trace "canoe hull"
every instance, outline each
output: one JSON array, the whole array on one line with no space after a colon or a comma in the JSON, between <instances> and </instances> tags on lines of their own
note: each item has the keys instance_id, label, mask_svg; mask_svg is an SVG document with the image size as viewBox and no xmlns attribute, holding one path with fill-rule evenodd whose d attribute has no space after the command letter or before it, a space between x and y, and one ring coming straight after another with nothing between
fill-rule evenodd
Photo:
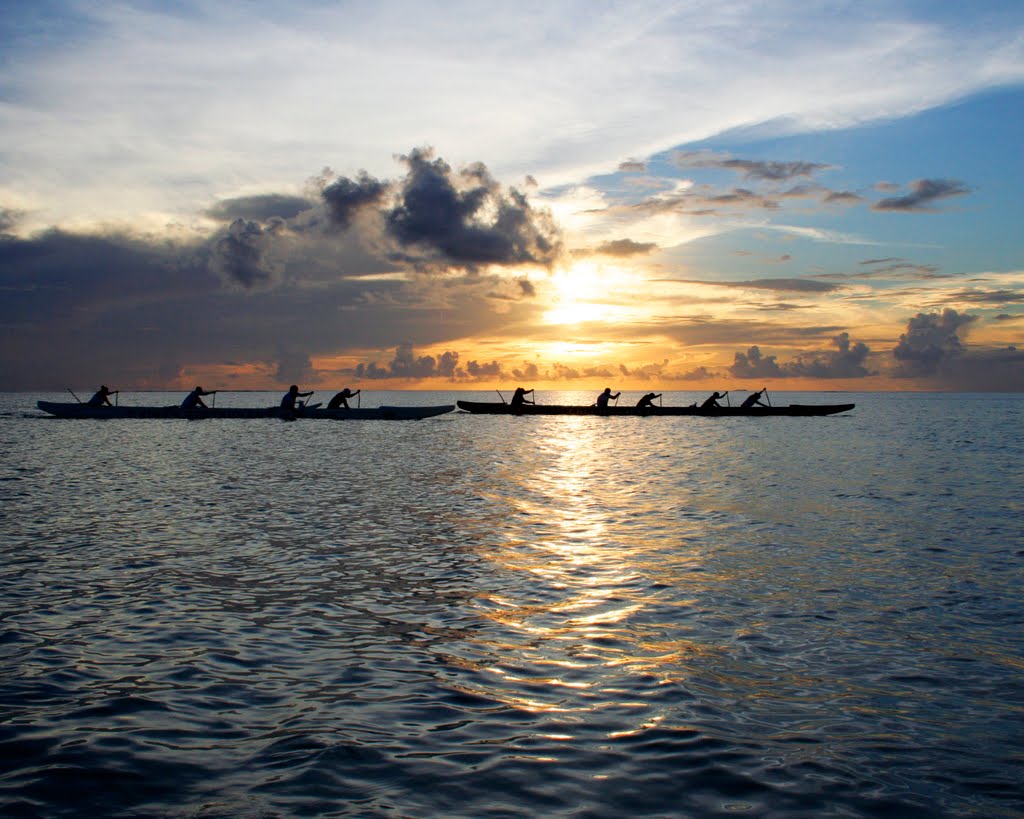
<instances>
[{"instance_id":1,"label":"canoe hull","mask_svg":"<svg viewBox=\"0 0 1024 819\"><path fill-rule=\"evenodd\" d=\"M507 404L494 402L457 401L460 410L475 414L510 415L553 415L654 417L663 416L729 417L820 416L832 415L852 410L856 404L803 405L797 404L785 406L744 408L736 407L727 407L704 409L695 406L687 407L664 407L642 408L626 406L613 406L605 408L579 405L543 405L527 404L514 408Z\"/></svg>"},{"instance_id":2,"label":"canoe hull","mask_svg":"<svg viewBox=\"0 0 1024 819\"><path fill-rule=\"evenodd\" d=\"M444 414L456 409L453 405L445 405L424 407L408 406L382 406L374 408L327 409L319 406L307 409L298 409L293 412L276 407L216 407L185 410L177 406L153 407L120 406L112 407L92 407L85 404L38 401L37 407L48 414L67 419L181 419L189 420L278 418L283 419L358 420L416 420Z\"/></svg>"}]
</instances>

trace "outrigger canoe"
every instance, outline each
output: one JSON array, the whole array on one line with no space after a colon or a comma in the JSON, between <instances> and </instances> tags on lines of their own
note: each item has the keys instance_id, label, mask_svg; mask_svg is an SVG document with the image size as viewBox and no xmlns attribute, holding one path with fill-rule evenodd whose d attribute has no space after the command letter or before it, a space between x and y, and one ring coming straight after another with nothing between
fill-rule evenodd
<instances>
[{"instance_id":1,"label":"outrigger canoe","mask_svg":"<svg viewBox=\"0 0 1024 819\"><path fill-rule=\"evenodd\" d=\"M60 418L73 419L241 419L265 418L355 420L416 420L445 414L455 409L454 405L426 406L383 406L372 408L327 409L319 405L300 408L291 411L275 407L214 407L185 410L177 406L132 406L96 407L81 403L38 401L37 405L40 410Z\"/></svg>"},{"instance_id":2,"label":"outrigger canoe","mask_svg":"<svg viewBox=\"0 0 1024 819\"><path fill-rule=\"evenodd\" d=\"M612 406L601 408L595 406L526 404L514 407L507 403L460 401L456 403L461 410L475 414L510 415L547 415L638 416L760 417L781 416L826 416L853 410L855 404L833 404L811 405L795 404L784 406L753 407L749 408L733 407L722 407L706 409L696 406L672 406L658 407Z\"/></svg>"}]
</instances>

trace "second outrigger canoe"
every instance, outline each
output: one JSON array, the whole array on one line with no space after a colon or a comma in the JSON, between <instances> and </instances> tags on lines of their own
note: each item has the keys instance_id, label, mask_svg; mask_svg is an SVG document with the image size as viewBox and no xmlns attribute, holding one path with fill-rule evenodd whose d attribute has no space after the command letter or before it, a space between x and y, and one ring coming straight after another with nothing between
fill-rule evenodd
<instances>
[{"instance_id":1,"label":"second outrigger canoe","mask_svg":"<svg viewBox=\"0 0 1024 819\"><path fill-rule=\"evenodd\" d=\"M814 405L794 404L788 406L722 407L705 409L697 406L674 406L658 407L612 406L601 408L591 405L558 405L526 404L515 406L506 403L461 401L456 402L461 410L475 414L508 415L555 415L636 416L760 417L783 416L826 416L853 410L855 403Z\"/></svg>"},{"instance_id":2,"label":"second outrigger canoe","mask_svg":"<svg viewBox=\"0 0 1024 819\"><path fill-rule=\"evenodd\" d=\"M455 409L454 405L424 406L382 406L374 408L350 408L328 409L319 405L300 408L291 411L276 407L214 407L185 410L177 406L133 406L97 407L82 403L38 401L37 407L48 414L67 419L243 419L266 418L352 420L417 420L449 413Z\"/></svg>"}]
</instances>

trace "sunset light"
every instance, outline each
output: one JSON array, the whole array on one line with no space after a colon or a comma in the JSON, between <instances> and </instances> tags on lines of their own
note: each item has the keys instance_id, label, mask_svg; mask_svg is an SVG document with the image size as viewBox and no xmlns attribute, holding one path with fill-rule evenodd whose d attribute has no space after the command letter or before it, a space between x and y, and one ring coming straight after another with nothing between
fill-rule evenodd
<instances>
[{"instance_id":1,"label":"sunset light","mask_svg":"<svg viewBox=\"0 0 1024 819\"><path fill-rule=\"evenodd\" d=\"M605 8L580 20L569 6L550 9L530 28L505 8L468 16L375 10L355 21L350 9L299 2L287 16L261 4L245 16L212 2L210 14L131 3L130 15L88 5L65 17L20 8L8 37L10 99L4 115L0 206L0 323L13 340L0 349L0 386L29 389L116 380L120 386L183 388L199 376L224 388L276 388L297 382L326 389L345 383L388 389L494 389L522 379L572 389L614 373L620 386L676 388L757 380L789 389L1024 390L1024 278L1016 190L1024 76L1016 6L996 3L966 38L954 17L912 8L846 10L842 27L820 10L796 16L807 35L788 41L788 6L764 19L744 4L706 16L699 6ZM253 56L244 72L222 57L239 50ZM198 44L186 53L169 47L167 37ZM30 32L52 24L54 35L37 40Z\"/></svg>"},{"instance_id":2,"label":"sunset light","mask_svg":"<svg viewBox=\"0 0 1024 819\"><path fill-rule=\"evenodd\" d=\"M521 0L290 0L7 0L0 18L0 512L2 817L646 818L1023 817L1024 241L1024 0Z\"/></svg>"}]
</instances>

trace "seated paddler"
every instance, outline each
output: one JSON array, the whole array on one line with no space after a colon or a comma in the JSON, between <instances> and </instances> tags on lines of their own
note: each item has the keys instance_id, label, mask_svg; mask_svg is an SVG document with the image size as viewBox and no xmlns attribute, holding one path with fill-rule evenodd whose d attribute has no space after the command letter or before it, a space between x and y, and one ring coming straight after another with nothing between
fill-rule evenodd
<instances>
[{"instance_id":1,"label":"seated paddler","mask_svg":"<svg viewBox=\"0 0 1024 819\"><path fill-rule=\"evenodd\" d=\"M636 404L636 408L654 408L653 399L662 397L661 394L647 393Z\"/></svg>"},{"instance_id":2,"label":"seated paddler","mask_svg":"<svg viewBox=\"0 0 1024 819\"><path fill-rule=\"evenodd\" d=\"M280 407L284 410L294 411L296 408L296 399L302 397L308 397L312 395L314 391L300 392L298 386L293 384L289 388L288 392L282 397ZM304 405L300 402L299 406L300 408Z\"/></svg>"},{"instance_id":3,"label":"seated paddler","mask_svg":"<svg viewBox=\"0 0 1024 819\"><path fill-rule=\"evenodd\" d=\"M762 390L751 393L741 404L741 408L745 409L757 406L768 406L759 399L767 389L763 388Z\"/></svg>"},{"instance_id":4,"label":"seated paddler","mask_svg":"<svg viewBox=\"0 0 1024 819\"><path fill-rule=\"evenodd\" d=\"M721 393L716 391L701 404L702 409L720 408L719 400L726 397L728 395L728 391Z\"/></svg>"},{"instance_id":5,"label":"seated paddler","mask_svg":"<svg viewBox=\"0 0 1024 819\"><path fill-rule=\"evenodd\" d=\"M596 406L599 408L607 408L610 399L618 399L621 393L611 394L611 387L606 387L604 391L596 398Z\"/></svg>"},{"instance_id":6,"label":"seated paddler","mask_svg":"<svg viewBox=\"0 0 1024 819\"><path fill-rule=\"evenodd\" d=\"M360 394L361 390L351 391L347 386L345 388L333 396L330 400L327 406L328 409L349 408L348 399Z\"/></svg>"},{"instance_id":7,"label":"seated paddler","mask_svg":"<svg viewBox=\"0 0 1024 819\"><path fill-rule=\"evenodd\" d=\"M217 390L211 391L206 391L200 386L196 386L185 398L181 404L181 409L188 410L202 408L206 410L207 406L202 400L202 396L212 395L216 394Z\"/></svg>"},{"instance_id":8,"label":"seated paddler","mask_svg":"<svg viewBox=\"0 0 1024 819\"><path fill-rule=\"evenodd\" d=\"M101 385L100 389L88 400L87 405L92 407L113 406L108 397L116 394L120 391L112 391L105 385Z\"/></svg>"},{"instance_id":9,"label":"seated paddler","mask_svg":"<svg viewBox=\"0 0 1024 819\"><path fill-rule=\"evenodd\" d=\"M515 407L521 406L526 403L525 396L534 392L534 389L527 390L522 387L517 387L515 390L510 402L510 406Z\"/></svg>"}]
</instances>

